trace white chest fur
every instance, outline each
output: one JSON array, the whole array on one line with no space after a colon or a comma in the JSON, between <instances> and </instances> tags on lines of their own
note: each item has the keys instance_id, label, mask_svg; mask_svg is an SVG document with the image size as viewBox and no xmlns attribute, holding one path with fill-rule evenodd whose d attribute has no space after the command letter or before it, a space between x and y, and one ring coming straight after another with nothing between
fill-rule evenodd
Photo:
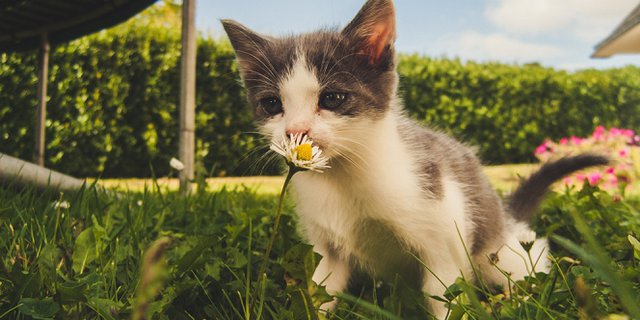
<instances>
[{"instance_id":1,"label":"white chest fur","mask_svg":"<svg viewBox=\"0 0 640 320\"><path fill-rule=\"evenodd\" d=\"M368 131L378 133L367 141L368 148L359 150L361 163L357 166L336 167L321 174L306 172L297 174L293 180L301 226L312 244L320 246L330 243L343 258L354 258L364 267L375 273L390 273L389 266L397 266L388 262L415 254L427 264L436 264L443 259L453 259L460 265L466 265L466 257L459 233L466 242L471 228L465 215L465 199L459 185L445 176L443 180L444 198L437 200L429 199L421 188L416 169L414 158L398 134L394 115L377 123L378 128ZM400 266L398 272L405 268Z\"/></svg>"}]
</instances>

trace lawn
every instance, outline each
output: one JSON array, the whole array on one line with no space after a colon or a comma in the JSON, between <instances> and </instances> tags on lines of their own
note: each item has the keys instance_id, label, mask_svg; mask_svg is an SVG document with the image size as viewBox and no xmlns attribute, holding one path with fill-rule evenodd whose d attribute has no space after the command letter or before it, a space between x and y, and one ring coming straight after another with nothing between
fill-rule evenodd
<instances>
[{"instance_id":1,"label":"lawn","mask_svg":"<svg viewBox=\"0 0 640 320\"><path fill-rule=\"evenodd\" d=\"M258 275L273 223L272 219L281 178L269 178L209 180L209 187L184 198L171 190L170 181L144 184L127 180L128 191L119 181L100 181L105 187L120 183L119 192L104 192L91 186L81 191L62 194L12 186L0 186L0 319L108 319L137 318L143 313L152 319L318 319L314 307L327 298L323 290L309 279L319 258L297 235L291 203L287 202L276 242L263 276ZM551 237L553 268L549 274L537 273L504 292L491 291L480 283L460 279L441 300L450 302L453 311L452 318L487 319L591 319L624 315L640 319L640 244L635 241L640 234L640 197L615 195L588 186L577 189L559 189L546 200L535 223L538 233ZM401 319L424 318L424 296L401 281L386 283L362 277L342 299L333 319ZM531 166L486 168L498 190L509 190L517 181L518 173L526 176ZM230 186L220 188L221 182L231 182Z\"/></svg>"},{"instance_id":2,"label":"lawn","mask_svg":"<svg viewBox=\"0 0 640 320\"><path fill-rule=\"evenodd\" d=\"M225 187L228 189L234 190L238 188L255 190L258 194L279 194L285 177L280 176L255 176L253 177L231 177L207 178L208 191L218 191ZM531 174L538 166L534 164L514 164L508 165L485 166L485 172L496 189L503 193L507 193L515 188L521 177L525 177ZM176 191L179 187L179 182L177 178L160 178L155 180L149 179L103 179L98 181L98 184L107 188L125 191L127 190L140 192L146 187L151 187L156 184L162 191Z\"/></svg>"}]
</instances>

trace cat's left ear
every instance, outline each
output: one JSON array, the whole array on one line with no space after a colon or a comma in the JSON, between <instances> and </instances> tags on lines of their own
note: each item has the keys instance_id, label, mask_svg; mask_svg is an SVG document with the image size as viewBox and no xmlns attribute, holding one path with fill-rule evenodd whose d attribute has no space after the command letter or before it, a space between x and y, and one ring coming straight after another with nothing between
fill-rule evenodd
<instances>
[{"instance_id":1,"label":"cat's left ear","mask_svg":"<svg viewBox=\"0 0 640 320\"><path fill-rule=\"evenodd\" d=\"M258 52L263 52L270 41L269 37L262 36L235 21L226 19L221 21L238 59L240 68L242 75L246 74L255 67L261 64L257 61L261 55L255 53Z\"/></svg>"},{"instance_id":2,"label":"cat's left ear","mask_svg":"<svg viewBox=\"0 0 640 320\"><path fill-rule=\"evenodd\" d=\"M368 0L351 22L343 29L342 34L353 41L357 42L356 46L360 51L368 57L370 64L376 64L385 60L393 59L393 45L396 35L396 23L394 6L392 0Z\"/></svg>"}]
</instances>

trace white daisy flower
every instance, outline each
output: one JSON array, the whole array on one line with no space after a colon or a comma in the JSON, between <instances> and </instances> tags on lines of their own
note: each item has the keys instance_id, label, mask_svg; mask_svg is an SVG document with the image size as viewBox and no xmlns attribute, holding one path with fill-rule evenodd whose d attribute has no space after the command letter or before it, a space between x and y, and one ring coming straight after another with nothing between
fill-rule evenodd
<instances>
[{"instance_id":1,"label":"white daisy flower","mask_svg":"<svg viewBox=\"0 0 640 320\"><path fill-rule=\"evenodd\" d=\"M318 146L314 146L312 140L305 134L293 134L288 137L284 136L280 142L271 144L270 149L284 157L288 165L304 170L309 170L322 173L324 169L331 168L328 164L329 159L322 154L322 150Z\"/></svg>"},{"instance_id":2,"label":"white daisy flower","mask_svg":"<svg viewBox=\"0 0 640 320\"><path fill-rule=\"evenodd\" d=\"M170 159L170 163L169 163L171 167L178 171L182 171L184 168L184 164L179 160L173 157Z\"/></svg>"},{"instance_id":3,"label":"white daisy flower","mask_svg":"<svg viewBox=\"0 0 640 320\"><path fill-rule=\"evenodd\" d=\"M54 209L69 209L70 207L70 203L67 201L55 201L52 205Z\"/></svg>"}]
</instances>

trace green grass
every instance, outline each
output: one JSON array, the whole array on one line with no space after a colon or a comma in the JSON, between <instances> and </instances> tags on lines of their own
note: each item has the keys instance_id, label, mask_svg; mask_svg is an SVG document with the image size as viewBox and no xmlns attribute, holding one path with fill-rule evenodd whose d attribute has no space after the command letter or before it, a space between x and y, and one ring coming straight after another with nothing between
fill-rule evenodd
<instances>
[{"instance_id":1,"label":"green grass","mask_svg":"<svg viewBox=\"0 0 640 320\"><path fill-rule=\"evenodd\" d=\"M111 319L132 318L137 311L153 319L318 319L314 306L327 299L326 293L309 279L320 257L301 241L295 230L296 223L291 204L287 202L265 277L257 275L270 235L277 194L244 187L203 190L184 198L173 192L158 192L163 188L153 183L139 189L117 193L104 193L92 187L76 192L63 194L37 191L28 188L0 187L0 319ZM614 314L627 314L640 319L640 248L634 249L632 237L640 238L640 217L638 197L623 198L588 187L551 195L544 205L535 223L538 233L551 236L554 267L549 274L539 273L517 284L506 294L493 292L475 282L460 280L440 299L452 303L453 318L484 319L592 319ZM424 295L401 280L386 284L363 278L343 298L333 319L401 319L424 318ZM54 204L68 201L69 207Z\"/></svg>"},{"instance_id":2,"label":"green grass","mask_svg":"<svg viewBox=\"0 0 640 320\"><path fill-rule=\"evenodd\" d=\"M228 177L210 178L206 179L209 191L217 191L223 188L232 189L242 188L243 189L247 188L261 194L278 194L284 181L284 177L280 176L256 176L252 177ZM496 189L502 192L507 193L515 188L521 177L525 177L531 174L539 166L535 164L514 164L510 165L503 165L489 166L485 167L485 172ZM179 187L179 182L177 178L142 179L133 178L127 179L103 179L97 182L100 185L112 189L127 191L135 191L139 192L155 185L159 186L162 191L177 191Z\"/></svg>"}]
</instances>

